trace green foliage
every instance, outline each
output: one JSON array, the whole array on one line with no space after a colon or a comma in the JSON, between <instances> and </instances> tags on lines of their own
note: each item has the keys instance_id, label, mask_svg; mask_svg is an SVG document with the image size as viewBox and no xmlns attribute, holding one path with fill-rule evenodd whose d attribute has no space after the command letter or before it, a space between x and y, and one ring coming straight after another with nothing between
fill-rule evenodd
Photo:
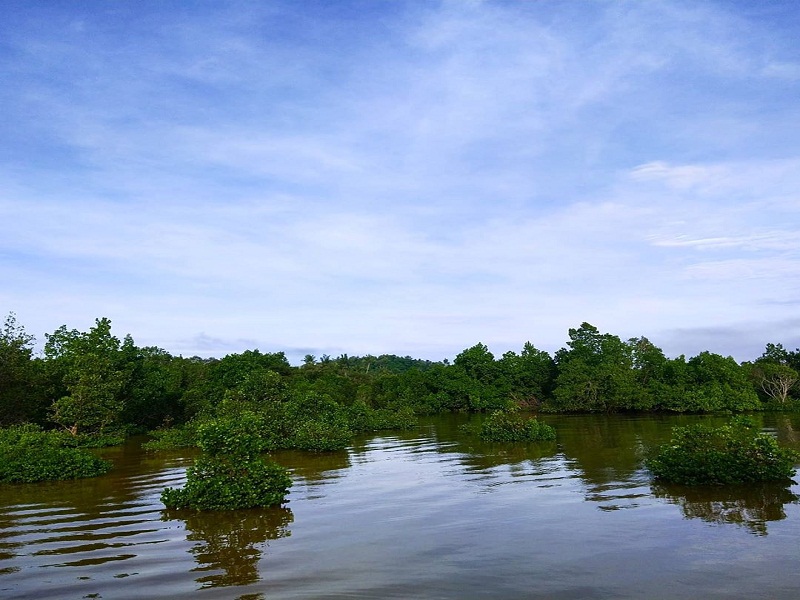
<instances>
[{"instance_id":1,"label":"green foliage","mask_svg":"<svg viewBox=\"0 0 800 600\"><path fill-rule=\"evenodd\" d=\"M169 508L191 508L197 510L223 510L270 506L282 503L292 483L287 470L273 463L263 461L259 456L264 444L263 437L259 435L260 417L252 412L244 412L236 416L225 417L204 423L197 428L197 443L204 452L194 465L187 470L187 483L183 489L166 488L162 493L162 502Z\"/></svg>"},{"instance_id":2,"label":"green foliage","mask_svg":"<svg viewBox=\"0 0 800 600\"><path fill-rule=\"evenodd\" d=\"M299 424L290 443L291 447L298 449L319 452L339 450L346 448L352 439L353 433L344 422L329 422L314 420L308 420Z\"/></svg>"},{"instance_id":3,"label":"green foliage","mask_svg":"<svg viewBox=\"0 0 800 600\"><path fill-rule=\"evenodd\" d=\"M189 508L197 510L227 510L256 507L265 507L281 504L292 483L286 469L274 463L269 463L259 459L253 459L241 462L229 461L222 461L218 458L200 457L195 464L187 470L187 484L181 489L167 488L162 492L161 500L169 508Z\"/></svg>"},{"instance_id":4,"label":"green foliage","mask_svg":"<svg viewBox=\"0 0 800 600\"><path fill-rule=\"evenodd\" d=\"M186 361L182 359L176 359L160 348L150 347L138 348L129 335L124 338L119 355L120 363L128 374L120 391L123 407L119 419L139 431L145 431L182 418L185 412L181 402L185 386L190 383L183 375L182 368Z\"/></svg>"},{"instance_id":5,"label":"green foliage","mask_svg":"<svg viewBox=\"0 0 800 600\"><path fill-rule=\"evenodd\" d=\"M0 332L0 426L29 421L50 427L55 422L75 436L92 435L76 445L97 444L96 434L160 430L146 446L151 449L194 445L198 425L244 409L260 415L258 429L264 448L338 449L347 446L347 433L414 427L411 413L480 412L518 408L557 412L667 411L678 412L733 412L800 407L800 349L790 353L779 344L768 344L764 354L753 363L737 364L733 358L704 352L688 360L681 356L670 360L646 338L634 338L625 342L586 323L569 331L569 343L553 357L527 342L520 353L505 352L499 360L481 343L459 352L452 364L390 355L306 357L301 367L291 367L284 354L247 351L220 358L176 357L159 348L138 348L128 334L122 342L111 334L110 321L103 317L86 333L63 326L48 336L43 358L32 358L32 338L17 324L12 312ZM169 430L189 424L188 429Z\"/></svg>"},{"instance_id":6,"label":"green foliage","mask_svg":"<svg viewBox=\"0 0 800 600\"><path fill-rule=\"evenodd\" d=\"M249 350L238 354L230 354L212 364L210 378L213 383L224 389L232 389L242 384L253 371L272 371L286 376L291 372L291 368L283 352L262 354L259 350Z\"/></svg>"},{"instance_id":7,"label":"green foliage","mask_svg":"<svg viewBox=\"0 0 800 600\"><path fill-rule=\"evenodd\" d=\"M647 465L657 480L688 485L741 483L790 480L794 472L794 465L800 456L791 450L780 448L776 440L768 434L760 433L753 423L744 418L736 418L724 426L716 427L701 424L692 426L674 428L671 441L657 450L647 461Z\"/></svg>"},{"instance_id":8,"label":"green foliage","mask_svg":"<svg viewBox=\"0 0 800 600\"><path fill-rule=\"evenodd\" d=\"M258 434L260 427L260 420L258 415L248 411L232 417L222 418L199 425L197 433L198 446L208 456L213 458L224 457L234 457L244 459L249 459L263 452L264 446L262 439Z\"/></svg>"},{"instance_id":9,"label":"green foliage","mask_svg":"<svg viewBox=\"0 0 800 600\"><path fill-rule=\"evenodd\" d=\"M551 441L556 439L556 432L554 428L532 417L524 417L513 411L494 411L482 422L478 434L484 441L501 442Z\"/></svg>"},{"instance_id":10,"label":"green foliage","mask_svg":"<svg viewBox=\"0 0 800 600\"><path fill-rule=\"evenodd\" d=\"M83 449L63 446L63 436L57 433L43 431L36 425L20 425L0 430L0 482L32 482L50 480L63 480L97 476L105 473L112 467L110 463Z\"/></svg>"},{"instance_id":11,"label":"green foliage","mask_svg":"<svg viewBox=\"0 0 800 600\"><path fill-rule=\"evenodd\" d=\"M584 322L579 329L569 329L569 348L557 351L556 360L559 372L551 403L547 406L548 410L567 411L611 412L632 407L638 392L633 364L633 352L631 346L611 334L601 334L597 328Z\"/></svg>"},{"instance_id":12,"label":"green foliage","mask_svg":"<svg viewBox=\"0 0 800 600\"><path fill-rule=\"evenodd\" d=\"M469 348L464 350L455 357L454 361L454 365L462 369L472 379L486 383L493 382L496 377L497 366L493 355L484 344L479 343Z\"/></svg>"},{"instance_id":13,"label":"green foliage","mask_svg":"<svg viewBox=\"0 0 800 600\"><path fill-rule=\"evenodd\" d=\"M687 361L690 380L690 386L686 393L686 405L696 412L728 411L739 412L760 409L760 402L748 379L747 372L732 358L708 352L703 352Z\"/></svg>"},{"instance_id":14,"label":"green foliage","mask_svg":"<svg viewBox=\"0 0 800 600\"><path fill-rule=\"evenodd\" d=\"M410 407L405 407L398 410L382 409L373 409L360 399L347 408L347 416L349 427L353 432L365 432L387 430L412 429L417 426L418 420L413 411Z\"/></svg>"},{"instance_id":15,"label":"green foliage","mask_svg":"<svg viewBox=\"0 0 800 600\"><path fill-rule=\"evenodd\" d=\"M128 375L120 361L120 341L110 333L111 322L106 318L96 320L96 325L87 332L69 331L63 326L47 337L45 352L57 386L65 392L52 405L52 421L61 425L75 435L80 431L99 432L116 423L123 408L122 390Z\"/></svg>"},{"instance_id":16,"label":"green foliage","mask_svg":"<svg viewBox=\"0 0 800 600\"><path fill-rule=\"evenodd\" d=\"M142 444L142 447L146 450L153 451L186 448L197 446L197 421L192 421L184 425L152 431L148 434L154 438Z\"/></svg>"},{"instance_id":17,"label":"green foliage","mask_svg":"<svg viewBox=\"0 0 800 600\"><path fill-rule=\"evenodd\" d=\"M150 432L154 439L144 444L145 449L154 450L199 446L209 454L228 454L232 449L216 447L224 443L239 444L243 441L228 438L225 428L234 420L254 436L253 442L259 452L280 449L296 449L320 452L344 449L349 445L355 432L394 429L410 429L417 426L417 418L409 407L397 410L385 409L373 409L360 400L349 406L342 406L328 398L317 394L308 394L283 402L253 402L242 400L240 396L226 398L217 406L214 416L197 417L184 426Z\"/></svg>"},{"instance_id":18,"label":"green foliage","mask_svg":"<svg viewBox=\"0 0 800 600\"><path fill-rule=\"evenodd\" d=\"M126 435L121 431L114 432L112 431L102 434L82 434L72 435L64 431L49 432L51 435L60 437L60 442L64 447L81 448L99 448L119 446L125 443L126 439Z\"/></svg>"},{"instance_id":19,"label":"green foliage","mask_svg":"<svg viewBox=\"0 0 800 600\"><path fill-rule=\"evenodd\" d=\"M755 387L756 392L760 394L765 403L779 409L785 409L795 399L793 395L796 391L800 382L800 372L785 364L770 361L762 358L758 360L753 364L746 364L749 376Z\"/></svg>"},{"instance_id":20,"label":"green foliage","mask_svg":"<svg viewBox=\"0 0 800 600\"><path fill-rule=\"evenodd\" d=\"M0 426L42 419L46 409L46 395L43 390L42 363L32 358L32 348L34 337L27 334L22 326L18 325L14 313L9 313L0 331Z\"/></svg>"},{"instance_id":21,"label":"green foliage","mask_svg":"<svg viewBox=\"0 0 800 600\"><path fill-rule=\"evenodd\" d=\"M536 349L530 342L526 342L521 353L506 352L498 364L499 371L502 375L508 388L508 394L514 401L517 406L529 408L539 407L551 393L556 373L556 366L554 361L547 352Z\"/></svg>"}]
</instances>

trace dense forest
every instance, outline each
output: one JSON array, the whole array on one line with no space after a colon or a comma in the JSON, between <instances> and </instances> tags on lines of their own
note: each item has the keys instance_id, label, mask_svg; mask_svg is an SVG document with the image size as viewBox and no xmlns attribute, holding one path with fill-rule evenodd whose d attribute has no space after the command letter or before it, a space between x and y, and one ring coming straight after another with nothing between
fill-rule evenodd
<instances>
[{"instance_id":1,"label":"dense forest","mask_svg":"<svg viewBox=\"0 0 800 600\"><path fill-rule=\"evenodd\" d=\"M185 424L202 415L215 414L234 404L256 407L276 406L311 420L346 411L351 424L377 412L428 414L446 411L484 411L516 407L544 412L617 412L621 411L730 412L790 408L799 405L800 350L788 351L780 344L768 344L763 354L753 361L740 364L732 358L705 351L693 357L669 358L645 337L623 340L586 323L569 331L569 342L553 356L527 342L519 353L507 352L497 359L482 343L461 351L452 361L435 362L391 355L322 357L306 356L301 366L291 366L283 352L268 353L252 350L215 359L175 356L157 347L138 347L129 334L121 340L112 334L110 319L101 318L85 333L62 326L46 337L41 355L34 352L34 340L11 313L6 319L0 337L0 426L31 423L76 434L114 432L135 433Z\"/></svg>"}]
</instances>

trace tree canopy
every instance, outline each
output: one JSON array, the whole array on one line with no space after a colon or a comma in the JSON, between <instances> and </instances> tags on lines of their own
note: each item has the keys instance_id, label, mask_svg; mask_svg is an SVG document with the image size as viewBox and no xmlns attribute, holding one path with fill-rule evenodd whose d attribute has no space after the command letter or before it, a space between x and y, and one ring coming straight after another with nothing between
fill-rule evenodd
<instances>
[{"instance_id":1,"label":"tree canopy","mask_svg":"<svg viewBox=\"0 0 800 600\"><path fill-rule=\"evenodd\" d=\"M292 366L283 352L267 353L254 349L214 359L174 356L159 347L138 347L131 336L116 337L108 318L99 318L87 332L62 326L46 336L42 356L34 355L34 340L10 313L0 333L0 425L32 422L47 428L60 428L74 434L146 430L185 423L216 412L227 402L314 418L314 424L303 427L308 440L319 439L321 428L338 439L353 427L336 420L352 407L361 407L361 421L366 423L364 410L411 411L420 414L448 411L489 411L519 408L556 412L666 411L683 412L745 411L799 406L800 350L790 351L778 343L770 343L756 360L739 364L732 358L706 351L691 357L670 357L644 336L625 341L586 322L568 332L567 344L552 355L527 341L519 352L507 351L497 358L484 343L476 343L456 355L453 361L437 362L396 355L320 357L308 355L300 366Z\"/></svg>"}]
</instances>

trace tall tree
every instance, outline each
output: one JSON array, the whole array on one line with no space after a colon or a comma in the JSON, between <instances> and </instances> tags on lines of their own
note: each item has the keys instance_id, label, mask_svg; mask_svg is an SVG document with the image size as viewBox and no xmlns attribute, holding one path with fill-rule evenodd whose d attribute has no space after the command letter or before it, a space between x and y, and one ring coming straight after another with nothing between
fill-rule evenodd
<instances>
[{"instance_id":1,"label":"tall tree","mask_svg":"<svg viewBox=\"0 0 800 600\"><path fill-rule=\"evenodd\" d=\"M584 322L579 329L569 329L568 348L563 348L556 353L556 359L558 374L552 400L550 405L557 410L598 411L612 412L617 410L631 407L637 391L633 365L632 348L616 336L609 334L601 334L596 327Z\"/></svg>"},{"instance_id":2,"label":"tall tree","mask_svg":"<svg viewBox=\"0 0 800 600\"><path fill-rule=\"evenodd\" d=\"M503 375L508 383L510 396L519 405L525 407L538 407L551 393L556 373L555 362L547 352L536 349L530 342L526 342L520 354L509 352L505 353L499 362L499 370Z\"/></svg>"},{"instance_id":3,"label":"tall tree","mask_svg":"<svg viewBox=\"0 0 800 600\"><path fill-rule=\"evenodd\" d=\"M39 363L33 360L32 354L33 336L27 334L24 328L18 324L14 313L9 313L0 331L0 426L27 421L39 421L43 416L44 395L40 386Z\"/></svg>"},{"instance_id":4,"label":"tall tree","mask_svg":"<svg viewBox=\"0 0 800 600\"><path fill-rule=\"evenodd\" d=\"M53 400L51 411L51 419L75 435L80 432L101 433L116 423L123 409L122 390L130 374L121 363L120 340L111 334L111 321L106 318L96 319L95 325L87 332L82 332L62 326L53 333L46 335L45 354L57 388L65 392Z\"/></svg>"},{"instance_id":5,"label":"tall tree","mask_svg":"<svg viewBox=\"0 0 800 600\"><path fill-rule=\"evenodd\" d=\"M690 359L687 363L689 379L689 388L686 393L686 410L695 411L706 411L727 410L736 411L757 410L761 405L756 393L748 381L747 371L737 363L733 357L724 357L718 354L705 351Z\"/></svg>"},{"instance_id":6,"label":"tall tree","mask_svg":"<svg viewBox=\"0 0 800 600\"><path fill-rule=\"evenodd\" d=\"M793 391L797 389L800 375L794 366L794 353L789 352L780 344L768 343L763 354L752 364L747 363L743 365L749 370L750 377L756 387L756 391L760 393L766 402L784 405L790 401Z\"/></svg>"},{"instance_id":7,"label":"tall tree","mask_svg":"<svg viewBox=\"0 0 800 600\"><path fill-rule=\"evenodd\" d=\"M662 350L645 337L631 338L627 343L630 349L637 388L636 394L631 408L639 410L650 410L658 407L663 398L669 395L669 386L666 380L666 374L668 361Z\"/></svg>"}]
</instances>

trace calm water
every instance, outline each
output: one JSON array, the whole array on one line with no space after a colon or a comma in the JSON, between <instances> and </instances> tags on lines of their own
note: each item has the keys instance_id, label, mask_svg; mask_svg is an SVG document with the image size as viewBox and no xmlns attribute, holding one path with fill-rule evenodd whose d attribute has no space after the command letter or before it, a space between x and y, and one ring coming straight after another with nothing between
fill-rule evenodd
<instances>
[{"instance_id":1,"label":"calm water","mask_svg":"<svg viewBox=\"0 0 800 600\"><path fill-rule=\"evenodd\" d=\"M275 457L293 471L295 483L285 508L212 514L165 512L158 498L162 487L181 485L191 454L143 454L136 441L104 453L115 462L115 471L104 477L70 483L0 486L0 598L60 599L223 598L250 600L333 598L507 599L682 598L799 598L800 594L800 487L764 486L702 490L652 485L641 463L645 449L668 438L671 426L696 419L640 417L547 417L558 430L558 442L526 445L483 444L457 431L465 416L425 420L418 431L362 438L346 452L318 455L285 452ZM762 424L785 444L800 449L800 415L764 415Z\"/></svg>"}]
</instances>

